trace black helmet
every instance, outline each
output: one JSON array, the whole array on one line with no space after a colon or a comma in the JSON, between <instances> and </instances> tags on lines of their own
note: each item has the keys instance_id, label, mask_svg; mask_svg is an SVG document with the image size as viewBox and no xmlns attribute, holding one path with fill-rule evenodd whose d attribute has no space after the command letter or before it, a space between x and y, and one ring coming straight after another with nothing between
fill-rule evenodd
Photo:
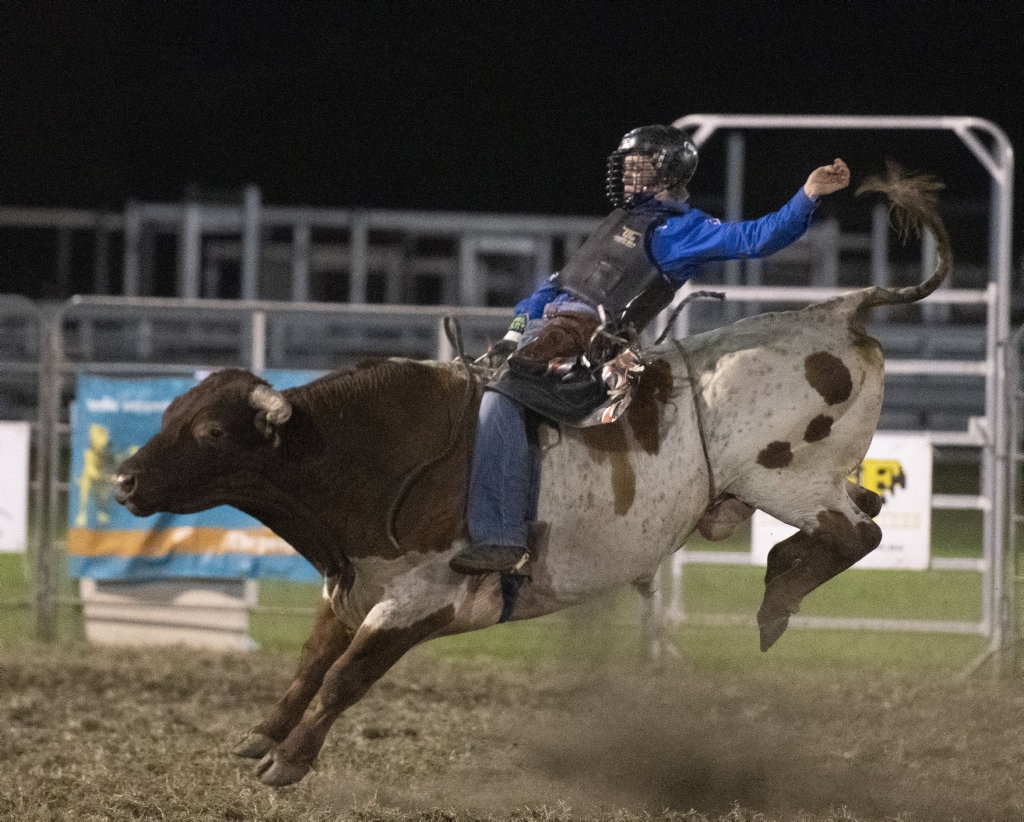
<instances>
[{"instance_id":1,"label":"black helmet","mask_svg":"<svg viewBox=\"0 0 1024 822\"><path fill-rule=\"evenodd\" d=\"M624 135L617 149L609 155L607 163L606 194L613 206L620 207L626 203L623 187L623 165L625 156L644 156L652 160L657 176L656 190L647 187L643 193L650 194L688 184L696 169L698 158L697 148L684 132L672 126L652 125L634 129Z\"/></svg>"}]
</instances>

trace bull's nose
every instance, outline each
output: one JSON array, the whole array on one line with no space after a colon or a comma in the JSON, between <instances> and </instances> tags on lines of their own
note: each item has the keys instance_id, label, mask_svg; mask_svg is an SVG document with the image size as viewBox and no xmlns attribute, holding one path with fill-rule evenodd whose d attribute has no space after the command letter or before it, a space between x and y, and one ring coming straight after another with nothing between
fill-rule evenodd
<instances>
[{"instance_id":1,"label":"bull's nose","mask_svg":"<svg viewBox=\"0 0 1024 822\"><path fill-rule=\"evenodd\" d=\"M135 490L137 484L135 476L132 474L119 473L113 478L116 486L116 497L119 503L123 503L131 497Z\"/></svg>"}]
</instances>

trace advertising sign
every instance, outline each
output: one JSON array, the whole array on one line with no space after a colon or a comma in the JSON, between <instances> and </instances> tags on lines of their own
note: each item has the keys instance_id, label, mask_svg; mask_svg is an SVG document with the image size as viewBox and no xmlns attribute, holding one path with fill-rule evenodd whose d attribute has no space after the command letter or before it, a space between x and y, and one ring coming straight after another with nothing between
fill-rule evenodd
<instances>
[{"instance_id":1,"label":"advertising sign","mask_svg":"<svg viewBox=\"0 0 1024 822\"><path fill-rule=\"evenodd\" d=\"M30 423L22 421L0 421L0 519L0 552L22 552L26 550L27 538L28 506L30 473L29 464L30 438Z\"/></svg>"},{"instance_id":2,"label":"advertising sign","mask_svg":"<svg viewBox=\"0 0 1024 822\"><path fill-rule=\"evenodd\" d=\"M115 379L79 374L72 420L71 490L69 496L69 564L72 577L143 580L175 577L252 578L274 577L300 581L317 581L319 577L312 566L279 537L253 518L226 505L191 515L158 514L138 518L116 502L113 479L117 466L153 436L160 428L162 414L173 399L199 383L191 378ZM311 372L283 371L266 373L264 377L279 389L302 384L319 375Z\"/></svg>"},{"instance_id":3,"label":"advertising sign","mask_svg":"<svg viewBox=\"0 0 1024 822\"><path fill-rule=\"evenodd\" d=\"M875 436L861 465L851 479L882 497L883 506L875 521L883 530L882 543L853 567L859 568L926 569L930 561L930 537L932 482L932 448L928 435L880 433ZM797 530L760 511L756 511L752 523L752 561L757 564L766 564L768 552L775 544L792 535Z\"/></svg>"}]
</instances>

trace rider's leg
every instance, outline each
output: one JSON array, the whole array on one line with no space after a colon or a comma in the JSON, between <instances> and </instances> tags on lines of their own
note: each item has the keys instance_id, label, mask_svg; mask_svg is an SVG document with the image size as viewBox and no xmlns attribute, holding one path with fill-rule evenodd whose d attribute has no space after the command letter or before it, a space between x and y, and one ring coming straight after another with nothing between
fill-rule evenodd
<instances>
[{"instance_id":1,"label":"rider's leg","mask_svg":"<svg viewBox=\"0 0 1024 822\"><path fill-rule=\"evenodd\" d=\"M470 545L451 560L451 568L462 573L478 573L518 570L528 557L526 548L529 523L535 514L537 500L539 468L538 446L528 440L524 409L506 396L494 391L486 391L482 399L469 489L467 514Z\"/></svg>"}]
</instances>

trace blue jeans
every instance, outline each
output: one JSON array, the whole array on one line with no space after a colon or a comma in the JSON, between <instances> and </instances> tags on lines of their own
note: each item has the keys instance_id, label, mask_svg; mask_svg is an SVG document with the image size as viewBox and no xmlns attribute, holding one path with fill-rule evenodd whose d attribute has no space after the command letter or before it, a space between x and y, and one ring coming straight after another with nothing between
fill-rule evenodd
<instances>
[{"instance_id":1,"label":"blue jeans","mask_svg":"<svg viewBox=\"0 0 1024 822\"><path fill-rule=\"evenodd\" d=\"M469 488L467 518L471 544L511 545L526 548L529 524L536 519L539 490L540 466L540 445L528 441L524 408L496 391L485 391L480 406L477 435Z\"/></svg>"},{"instance_id":2,"label":"blue jeans","mask_svg":"<svg viewBox=\"0 0 1024 822\"><path fill-rule=\"evenodd\" d=\"M517 403L496 391L485 391L480 406L477 435L469 487L467 517L470 540L473 545L488 544L527 547L527 536L530 524L536 520L540 485L541 450L538 444L528 440L526 425L526 411ZM537 339L550 317L562 312L598 314L594 308L567 295L563 295L547 305L543 317L530 320L519 344L520 348Z\"/></svg>"}]
</instances>

